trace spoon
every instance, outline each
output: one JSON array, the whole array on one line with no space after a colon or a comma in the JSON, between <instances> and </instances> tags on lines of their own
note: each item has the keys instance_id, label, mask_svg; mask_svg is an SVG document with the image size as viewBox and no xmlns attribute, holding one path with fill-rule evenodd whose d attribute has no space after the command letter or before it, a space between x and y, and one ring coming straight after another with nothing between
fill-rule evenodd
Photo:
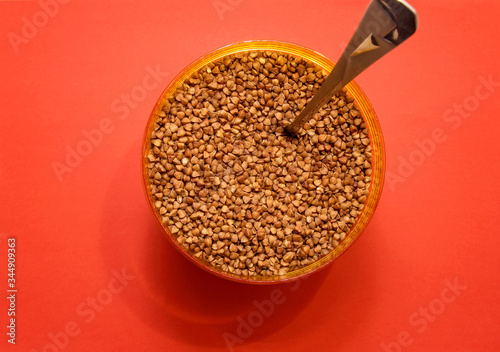
<instances>
[{"instance_id":1,"label":"spoon","mask_svg":"<svg viewBox=\"0 0 500 352\"><path fill-rule=\"evenodd\" d=\"M372 0L367 9L359 25L342 55L317 92L296 118L285 129L291 136L296 136L304 124L325 104L348 83L372 64L411 36L417 30L418 19L416 11L407 3L403 0Z\"/></svg>"}]
</instances>

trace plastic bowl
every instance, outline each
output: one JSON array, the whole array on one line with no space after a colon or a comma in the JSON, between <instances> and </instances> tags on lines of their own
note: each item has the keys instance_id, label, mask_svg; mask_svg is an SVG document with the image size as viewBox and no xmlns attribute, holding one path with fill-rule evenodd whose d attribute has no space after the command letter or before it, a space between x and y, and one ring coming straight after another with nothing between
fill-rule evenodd
<instances>
[{"instance_id":1,"label":"plastic bowl","mask_svg":"<svg viewBox=\"0 0 500 352\"><path fill-rule=\"evenodd\" d=\"M157 101L148 120L143 140L142 165L143 186L149 207L154 217L166 236L174 247L184 256L196 265L205 270L220 277L239 282L255 284L269 284L286 282L298 279L317 271L326 266L348 249L366 228L373 215L381 195L385 173L385 150L380 126L373 108L368 99L357 83L353 81L346 86L347 94L352 96L367 125L372 147L372 180L369 189L369 194L362 212L355 223L340 244L323 257L309 265L283 275L273 276L245 276L233 274L216 268L204 261L195 257L178 243L176 238L162 222L160 212L155 208L153 196L148 190L149 183L148 179L147 156L150 150L150 137L155 119L166 101L187 78L206 65L227 56L242 52L253 51L275 51L294 55L313 62L329 72L333 69L334 62L322 55L312 50L294 44L272 41L249 41L232 44L210 52L189 65L173 79L163 92Z\"/></svg>"}]
</instances>

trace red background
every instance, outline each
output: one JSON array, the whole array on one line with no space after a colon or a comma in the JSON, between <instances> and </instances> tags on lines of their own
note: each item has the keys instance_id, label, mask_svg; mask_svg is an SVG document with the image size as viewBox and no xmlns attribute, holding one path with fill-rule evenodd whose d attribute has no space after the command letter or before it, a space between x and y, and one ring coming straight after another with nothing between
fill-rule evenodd
<instances>
[{"instance_id":1,"label":"red background","mask_svg":"<svg viewBox=\"0 0 500 352\"><path fill-rule=\"evenodd\" d=\"M438 351L500 351L499 253L500 239L497 226L499 215L499 83L476 91L482 77L500 83L498 17L500 6L495 0L412 0L421 20L416 35L357 78L378 114L386 142L388 176L379 206L370 225L355 245L326 269L295 285L251 286L229 282L199 270L173 250L150 215L143 193L140 175L141 140L148 115L164 87L185 66L208 51L240 40L273 39L301 44L336 60L358 23L369 1L310 0L306 1L223 0L217 1L71 1L61 5L45 23L39 1L0 1L0 235L0 297L7 296L7 238L17 238L17 345L7 343L7 298L0 299L0 350L25 351L184 351L229 350L223 338L225 332L237 336L240 323L253 318L255 327L234 346L234 351L385 351ZM104 120L113 127L71 171L57 176L53 163L65 163L67 147L75 149ZM126 113L117 111L122 94L131 94L156 65L167 75ZM261 322L254 301L263 302L281 293L281 300ZM423 154L417 145L430 137L440 128L445 139ZM13 46L10 39L23 37L24 20L40 24L34 35ZM114 273L124 270L130 279L125 287L114 281ZM465 102L470 109L461 118L452 110ZM455 294L447 288L446 281L460 286ZM213 4L227 4L219 14ZM57 336L59 347L50 338Z\"/></svg>"}]
</instances>

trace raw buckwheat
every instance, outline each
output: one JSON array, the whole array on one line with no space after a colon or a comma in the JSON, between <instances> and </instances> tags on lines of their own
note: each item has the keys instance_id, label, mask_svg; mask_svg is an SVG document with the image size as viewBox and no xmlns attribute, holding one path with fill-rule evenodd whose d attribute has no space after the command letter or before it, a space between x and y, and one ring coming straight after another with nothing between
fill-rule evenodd
<instances>
[{"instance_id":1,"label":"raw buckwheat","mask_svg":"<svg viewBox=\"0 0 500 352\"><path fill-rule=\"evenodd\" d=\"M283 129L298 114L322 83L327 74L323 69L304 59L274 51L251 51L228 56L204 67L187 79L165 103L153 122L147 159L148 187L156 209L164 225L185 250L195 257L222 271L244 276L269 276L282 275L313 263L336 247L344 239L363 209L371 182L371 145L366 125L352 98L343 91L333 98L304 127L298 138L291 138Z\"/></svg>"}]
</instances>

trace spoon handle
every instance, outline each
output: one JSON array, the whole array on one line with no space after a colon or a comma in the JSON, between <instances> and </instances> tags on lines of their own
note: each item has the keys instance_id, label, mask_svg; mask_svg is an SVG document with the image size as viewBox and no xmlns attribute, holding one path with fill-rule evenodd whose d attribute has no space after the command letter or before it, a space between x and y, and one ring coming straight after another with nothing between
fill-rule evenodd
<instances>
[{"instance_id":1,"label":"spoon handle","mask_svg":"<svg viewBox=\"0 0 500 352\"><path fill-rule=\"evenodd\" d=\"M418 18L415 10L403 0L372 0L367 9L359 25L342 55L320 88L296 118L286 127L286 131L293 136L297 135L304 124L325 104L348 83L372 64L411 36L417 29Z\"/></svg>"}]
</instances>

